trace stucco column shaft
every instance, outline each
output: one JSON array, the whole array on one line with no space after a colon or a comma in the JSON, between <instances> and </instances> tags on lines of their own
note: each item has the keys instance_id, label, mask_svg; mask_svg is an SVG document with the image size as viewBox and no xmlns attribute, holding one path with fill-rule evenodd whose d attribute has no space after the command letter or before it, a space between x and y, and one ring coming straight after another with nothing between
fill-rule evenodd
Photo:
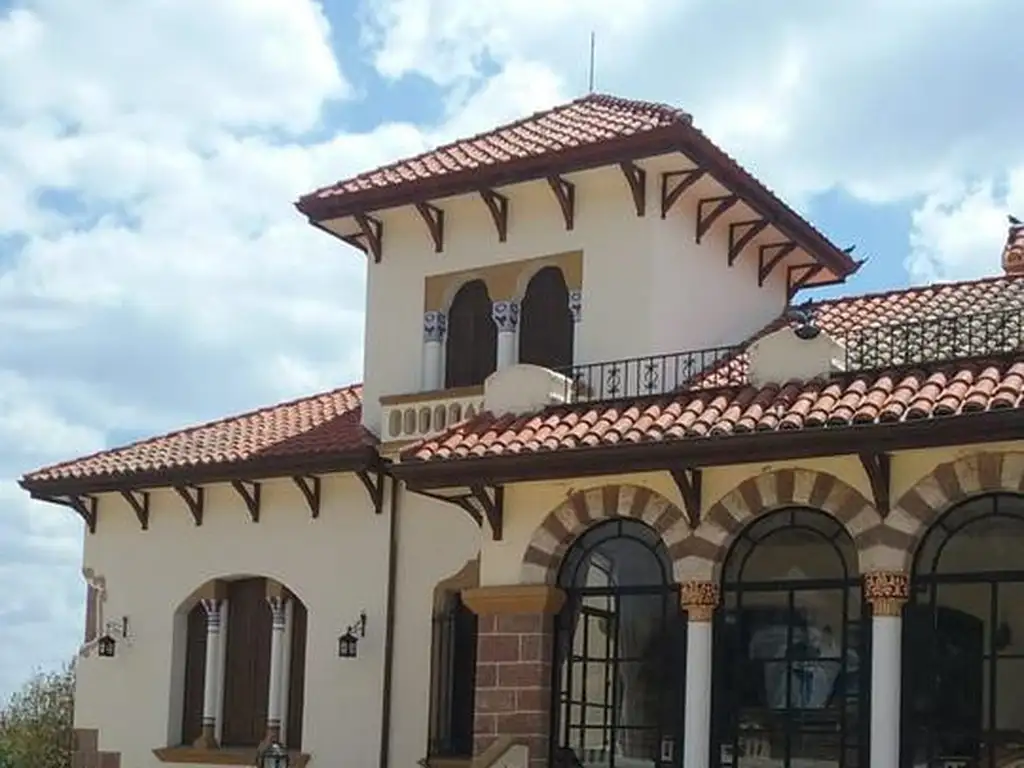
<instances>
[{"instance_id":1,"label":"stucco column shaft","mask_svg":"<svg viewBox=\"0 0 1024 768\"><path fill-rule=\"evenodd\" d=\"M582 360L581 353L580 335L582 316L582 306L583 296L581 290L573 290L569 292L569 307L573 322L573 365L580 365Z\"/></svg>"},{"instance_id":2,"label":"stucco column shaft","mask_svg":"<svg viewBox=\"0 0 1024 768\"><path fill-rule=\"evenodd\" d=\"M902 610L909 596L909 576L904 572L874 571L864 575L865 598L871 604L873 613L871 646L872 650L870 738L870 768L898 768L900 757L900 726Z\"/></svg>"},{"instance_id":3,"label":"stucco column shaft","mask_svg":"<svg viewBox=\"0 0 1024 768\"><path fill-rule=\"evenodd\" d=\"M720 593L718 584L710 581L690 581L682 585L681 592L682 607L688 613L684 722L683 768L707 768L710 764L711 700L713 650L713 616L719 601Z\"/></svg>"},{"instance_id":4,"label":"stucco column shaft","mask_svg":"<svg viewBox=\"0 0 1024 768\"><path fill-rule=\"evenodd\" d=\"M284 639L286 624L286 613L285 608L287 597L283 594L271 594L267 599L272 615L267 723L265 744L281 740L282 703L282 677L284 661Z\"/></svg>"},{"instance_id":5,"label":"stucco column shaft","mask_svg":"<svg viewBox=\"0 0 1024 768\"><path fill-rule=\"evenodd\" d=\"M426 311L424 315L423 329L422 386L422 391L435 391L443 388L443 377L442 360L443 342L446 331L446 314L439 311Z\"/></svg>"},{"instance_id":6,"label":"stucco column shaft","mask_svg":"<svg viewBox=\"0 0 1024 768\"><path fill-rule=\"evenodd\" d=\"M519 304L514 301L495 301L492 305L492 317L497 328L497 349L496 354L498 371L517 363L518 347L517 331L519 318Z\"/></svg>"},{"instance_id":7,"label":"stucco column shaft","mask_svg":"<svg viewBox=\"0 0 1024 768\"><path fill-rule=\"evenodd\" d=\"M219 674L221 618L221 599L209 598L201 601L206 614L206 636L202 730L194 745L200 748L209 749L217 747L216 733L219 716L217 709L219 693Z\"/></svg>"}]
</instances>

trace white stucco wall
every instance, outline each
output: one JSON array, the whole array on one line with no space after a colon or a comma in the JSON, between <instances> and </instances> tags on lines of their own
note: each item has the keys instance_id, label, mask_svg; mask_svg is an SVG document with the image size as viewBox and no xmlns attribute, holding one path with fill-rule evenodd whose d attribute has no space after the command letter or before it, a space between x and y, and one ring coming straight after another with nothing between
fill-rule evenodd
<instances>
[{"instance_id":1,"label":"white stucco wall","mask_svg":"<svg viewBox=\"0 0 1024 768\"><path fill-rule=\"evenodd\" d=\"M411 206L377 213L384 223L384 251L381 263L369 263L366 326L364 424L380 433L380 396L417 392L420 386L423 333L422 324L425 277L578 250L583 252L583 318L576 359L587 362L683 351L739 342L779 313L785 305L785 269L780 266L762 288L757 285L757 248L749 248L731 268L727 263L728 222L756 218L740 204L718 220L699 245L694 241L697 199L723 193L706 180L691 188L663 220L660 215L660 172L688 167L688 160L679 154L642 161L648 171L646 216L638 218L624 177L617 166L569 175L576 184L577 205L574 230L566 231L558 204L545 180L500 189L511 200L507 241L501 244L486 206L477 195L434 201L446 211L444 251L436 254L426 226ZM753 244L780 239L764 231Z\"/></svg>"},{"instance_id":2,"label":"white stucco wall","mask_svg":"<svg viewBox=\"0 0 1024 768\"><path fill-rule=\"evenodd\" d=\"M175 610L198 586L215 577L258 575L279 580L302 599L308 611L303 750L313 755L313 765L377 765L379 752L385 623L389 509L375 516L363 485L352 475L325 477L320 518L313 520L299 491L288 478L264 484L260 523L252 523L241 499L229 486L208 487L204 524L196 528L182 501L169 489L153 492L149 531L142 531L133 511L118 497L102 497L97 534L86 535L84 565L107 579L106 621L129 617L132 647L119 646L114 659L91 656L80 659L75 726L100 730L100 750L121 751L121 764L138 768L161 765L151 750L179 743L181 654L174 655L175 640L184 638L184 621L175 621ZM435 583L458 571L477 551L479 530L462 510L423 497L402 493L404 508L399 511L399 539L391 766L413 768L425 754L427 742L431 603ZM337 637L362 609L368 614L367 634L356 659L337 658Z\"/></svg>"}]
</instances>

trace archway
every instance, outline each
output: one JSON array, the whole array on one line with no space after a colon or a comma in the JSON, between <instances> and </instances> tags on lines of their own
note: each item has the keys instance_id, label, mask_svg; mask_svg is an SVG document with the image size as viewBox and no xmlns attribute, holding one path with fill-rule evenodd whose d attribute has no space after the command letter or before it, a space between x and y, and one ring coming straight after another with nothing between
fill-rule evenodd
<instances>
[{"instance_id":1,"label":"archway","mask_svg":"<svg viewBox=\"0 0 1024 768\"><path fill-rule=\"evenodd\" d=\"M944 764L996 767L1012 756L1024 756L1024 705L1019 694L1024 685L1024 496L1017 493L991 492L958 501L928 527L914 555L911 573L912 594L904 614L903 665L903 766L930 765L941 759Z\"/></svg>"},{"instance_id":2,"label":"archway","mask_svg":"<svg viewBox=\"0 0 1024 768\"><path fill-rule=\"evenodd\" d=\"M678 588L672 581L672 561L659 533L646 523L631 518L616 518L597 523L583 533L566 552L556 580L567 596L566 605L556 618L555 649L556 672L552 694L554 755L561 758L572 752L568 763L611 768L676 765L681 754L678 744L682 730L686 635L686 623L680 608Z\"/></svg>"},{"instance_id":3,"label":"archway","mask_svg":"<svg viewBox=\"0 0 1024 768\"><path fill-rule=\"evenodd\" d=\"M712 752L712 766L834 766L844 768L867 765L869 659L867 650L869 619L861 593L855 544L844 525L833 516L811 507L791 506L758 516L738 533L723 561L722 608L718 613L715 634Z\"/></svg>"}]
</instances>

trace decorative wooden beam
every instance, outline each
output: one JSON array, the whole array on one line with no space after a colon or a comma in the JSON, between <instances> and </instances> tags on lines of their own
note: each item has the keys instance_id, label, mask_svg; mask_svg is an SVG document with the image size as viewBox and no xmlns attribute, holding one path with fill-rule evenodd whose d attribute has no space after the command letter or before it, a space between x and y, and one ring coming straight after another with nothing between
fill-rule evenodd
<instances>
[{"instance_id":1,"label":"decorative wooden beam","mask_svg":"<svg viewBox=\"0 0 1024 768\"><path fill-rule=\"evenodd\" d=\"M384 473L377 470L363 470L356 473L366 489L370 497L374 510L376 514L381 514L383 510L384 484Z\"/></svg>"},{"instance_id":2,"label":"decorative wooden beam","mask_svg":"<svg viewBox=\"0 0 1024 768\"><path fill-rule=\"evenodd\" d=\"M637 216L644 216L646 208L646 170L632 162L621 162L620 167L629 186L636 211Z\"/></svg>"},{"instance_id":3,"label":"decorative wooden beam","mask_svg":"<svg viewBox=\"0 0 1024 768\"><path fill-rule=\"evenodd\" d=\"M205 502L205 493L203 487L183 484L174 486L174 489L186 504L192 516L196 526L200 526L203 522Z\"/></svg>"},{"instance_id":4,"label":"decorative wooden beam","mask_svg":"<svg viewBox=\"0 0 1024 768\"><path fill-rule=\"evenodd\" d=\"M570 232L574 227L575 199L575 185L562 177L557 175L548 177L547 181L553 192L561 209L566 228Z\"/></svg>"},{"instance_id":5,"label":"decorative wooden beam","mask_svg":"<svg viewBox=\"0 0 1024 768\"><path fill-rule=\"evenodd\" d=\"M133 509L140 523L142 530L148 530L150 514L150 495L148 491L141 491L127 490L121 492L122 497Z\"/></svg>"},{"instance_id":6,"label":"decorative wooden beam","mask_svg":"<svg viewBox=\"0 0 1024 768\"><path fill-rule=\"evenodd\" d=\"M443 250L445 211L427 202L421 202L416 204L416 209L425 223L434 244L435 253L441 253Z\"/></svg>"},{"instance_id":7,"label":"decorative wooden beam","mask_svg":"<svg viewBox=\"0 0 1024 768\"><path fill-rule=\"evenodd\" d=\"M244 501L249 514L250 518L253 523L258 523L260 519L261 483L255 481L235 480L230 484Z\"/></svg>"},{"instance_id":8,"label":"decorative wooden beam","mask_svg":"<svg viewBox=\"0 0 1024 768\"><path fill-rule=\"evenodd\" d=\"M783 242L769 243L759 246L758 253L758 286L761 287L777 266L782 260L796 249L796 244L789 241ZM768 253L774 249L775 253L768 257Z\"/></svg>"},{"instance_id":9,"label":"decorative wooden beam","mask_svg":"<svg viewBox=\"0 0 1024 768\"><path fill-rule=\"evenodd\" d=\"M695 529L700 521L702 494L702 471L696 468L670 469L671 475L679 490L684 504L684 511L691 530Z\"/></svg>"},{"instance_id":10,"label":"decorative wooden beam","mask_svg":"<svg viewBox=\"0 0 1024 768\"><path fill-rule=\"evenodd\" d=\"M499 242L505 242L507 238L509 205L509 199L505 196L491 189L481 189L480 194L490 213L498 234Z\"/></svg>"},{"instance_id":11,"label":"decorative wooden beam","mask_svg":"<svg viewBox=\"0 0 1024 768\"><path fill-rule=\"evenodd\" d=\"M887 516L891 509L890 489L891 485L891 458L889 454L882 452L861 452L859 457L868 478L874 499L876 509L882 517Z\"/></svg>"},{"instance_id":12,"label":"decorative wooden beam","mask_svg":"<svg viewBox=\"0 0 1024 768\"><path fill-rule=\"evenodd\" d=\"M708 232L715 221L731 208L739 202L738 196L730 194L703 199L699 200L697 207L697 215L695 239L699 245L703 236ZM706 210L706 206L710 206L710 210Z\"/></svg>"},{"instance_id":13,"label":"decorative wooden beam","mask_svg":"<svg viewBox=\"0 0 1024 768\"><path fill-rule=\"evenodd\" d=\"M360 228L361 234L368 248L374 259L374 263L380 263L382 256L383 223L378 219L373 217L368 214L356 214L354 218Z\"/></svg>"},{"instance_id":14,"label":"decorative wooden beam","mask_svg":"<svg viewBox=\"0 0 1024 768\"><path fill-rule=\"evenodd\" d=\"M361 251L365 254L369 254L369 250L366 242L362 234L357 232L343 235L338 235L339 239L353 247Z\"/></svg>"},{"instance_id":15,"label":"decorative wooden beam","mask_svg":"<svg viewBox=\"0 0 1024 768\"><path fill-rule=\"evenodd\" d=\"M747 245L768 226L769 222L764 219L734 222L729 225L728 236L728 266L732 266ZM746 226L747 230L737 237L736 232Z\"/></svg>"},{"instance_id":16,"label":"decorative wooden beam","mask_svg":"<svg viewBox=\"0 0 1024 768\"><path fill-rule=\"evenodd\" d=\"M90 495L74 495L62 497L43 497L46 501L63 505L73 509L84 521L90 534L94 534L96 530L98 517L98 498Z\"/></svg>"},{"instance_id":17,"label":"decorative wooden beam","mask_svg":"<svg viewBox=\"0 0 1024 768\"><path fill-rule=\"evenodd\" d=\"M663 172L661 176L661 218L665 219L672 206L694 185L707 173L703 168L693 168L687 170ZM671 182L675 179L680 179L673 187Z\"/></svg>"},{"instance_id":18,"label":"decorative wooden beam","mask_svg":"<svg viewBox=\"0 0 1024 768\"><path fill-rule=\"evenodd\" d=\"M321 508L321 481L319 477L314 475L308 476L303 476L299 475L292 478L294 482L301 492L310 510L312 519L318 519Z\"/></svg>"},{"instance_id":19,"label":"decorative wooden beam","mask_svg":"<svg viewBox=\"0 0 1024 768\"><path fill-rule=\"evenodd\" d=\"M448 496L424 490L412 491L421 495L456 506L464 510L482 528L485 519L490 526L493 540L499 541L503 538L504 486L489 486L482 484L475 484L468 487L468 493Z\"/></svg>"},{"instance_id":20,"label":"decorative wooden beam","mask_svg":"<svg viewBox=\"0 0 1024 768\"><path fill-rule=\"evenodd\" d=\"M787 298L791 298L803 287L807 284L825 268L819 264L802 264L800 265L790 266L787 270ZM798 277L794 277L800 269L805 271Z\"/></svg>"}]
</instances>

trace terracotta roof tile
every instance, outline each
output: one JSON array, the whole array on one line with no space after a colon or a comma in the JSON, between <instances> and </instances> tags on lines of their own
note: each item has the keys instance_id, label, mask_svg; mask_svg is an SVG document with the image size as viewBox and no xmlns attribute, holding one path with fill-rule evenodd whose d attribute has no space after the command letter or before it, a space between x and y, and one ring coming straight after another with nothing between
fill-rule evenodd
<instances>
[{"instance_id":1,"label":"terracotta roof tile","mask_svg":"<svg viewBox=\"0 0 1024 768\"><path fill-rule=\"evenodd\" d=\"M198 469L234 468L256 461L263 462L329 455L336 456L359 452L375 442L361 425L361 384L342 388L188 428L40 469L23 476L23 485L30 488L63 481L115 479L163 473L180 473L185 475Z\"/></svg>"},{"instance_id":2,"label":"terracotta roof tile","mask_svg":"<svg viewBox=\"0 0 1024 768\"><path fill-rule=\"evenodd\" d=\"M684 392L614 402L586 403L552 407L534 415L497 417L487 411L433 439L409 447L402 453L402 461L435 461L627 444L660 442L690 438L872 424L880 425L976 412L1024 407L1024 349L992 359L923 360L907 365L805 382L778 383L758 388L750 385L720 386L723 380L710 376ZM1024 318L1024 277L1004 276L968 282L941 284L824 301L813 306L817 324L835 338L872 328L887 329L895 324L1019 309ZM728 363L733 368L725 380L735 382L735 371L746 371L743 356ZM779 325L778 320L752 339Z\"/></svg>"}]
</instances>

